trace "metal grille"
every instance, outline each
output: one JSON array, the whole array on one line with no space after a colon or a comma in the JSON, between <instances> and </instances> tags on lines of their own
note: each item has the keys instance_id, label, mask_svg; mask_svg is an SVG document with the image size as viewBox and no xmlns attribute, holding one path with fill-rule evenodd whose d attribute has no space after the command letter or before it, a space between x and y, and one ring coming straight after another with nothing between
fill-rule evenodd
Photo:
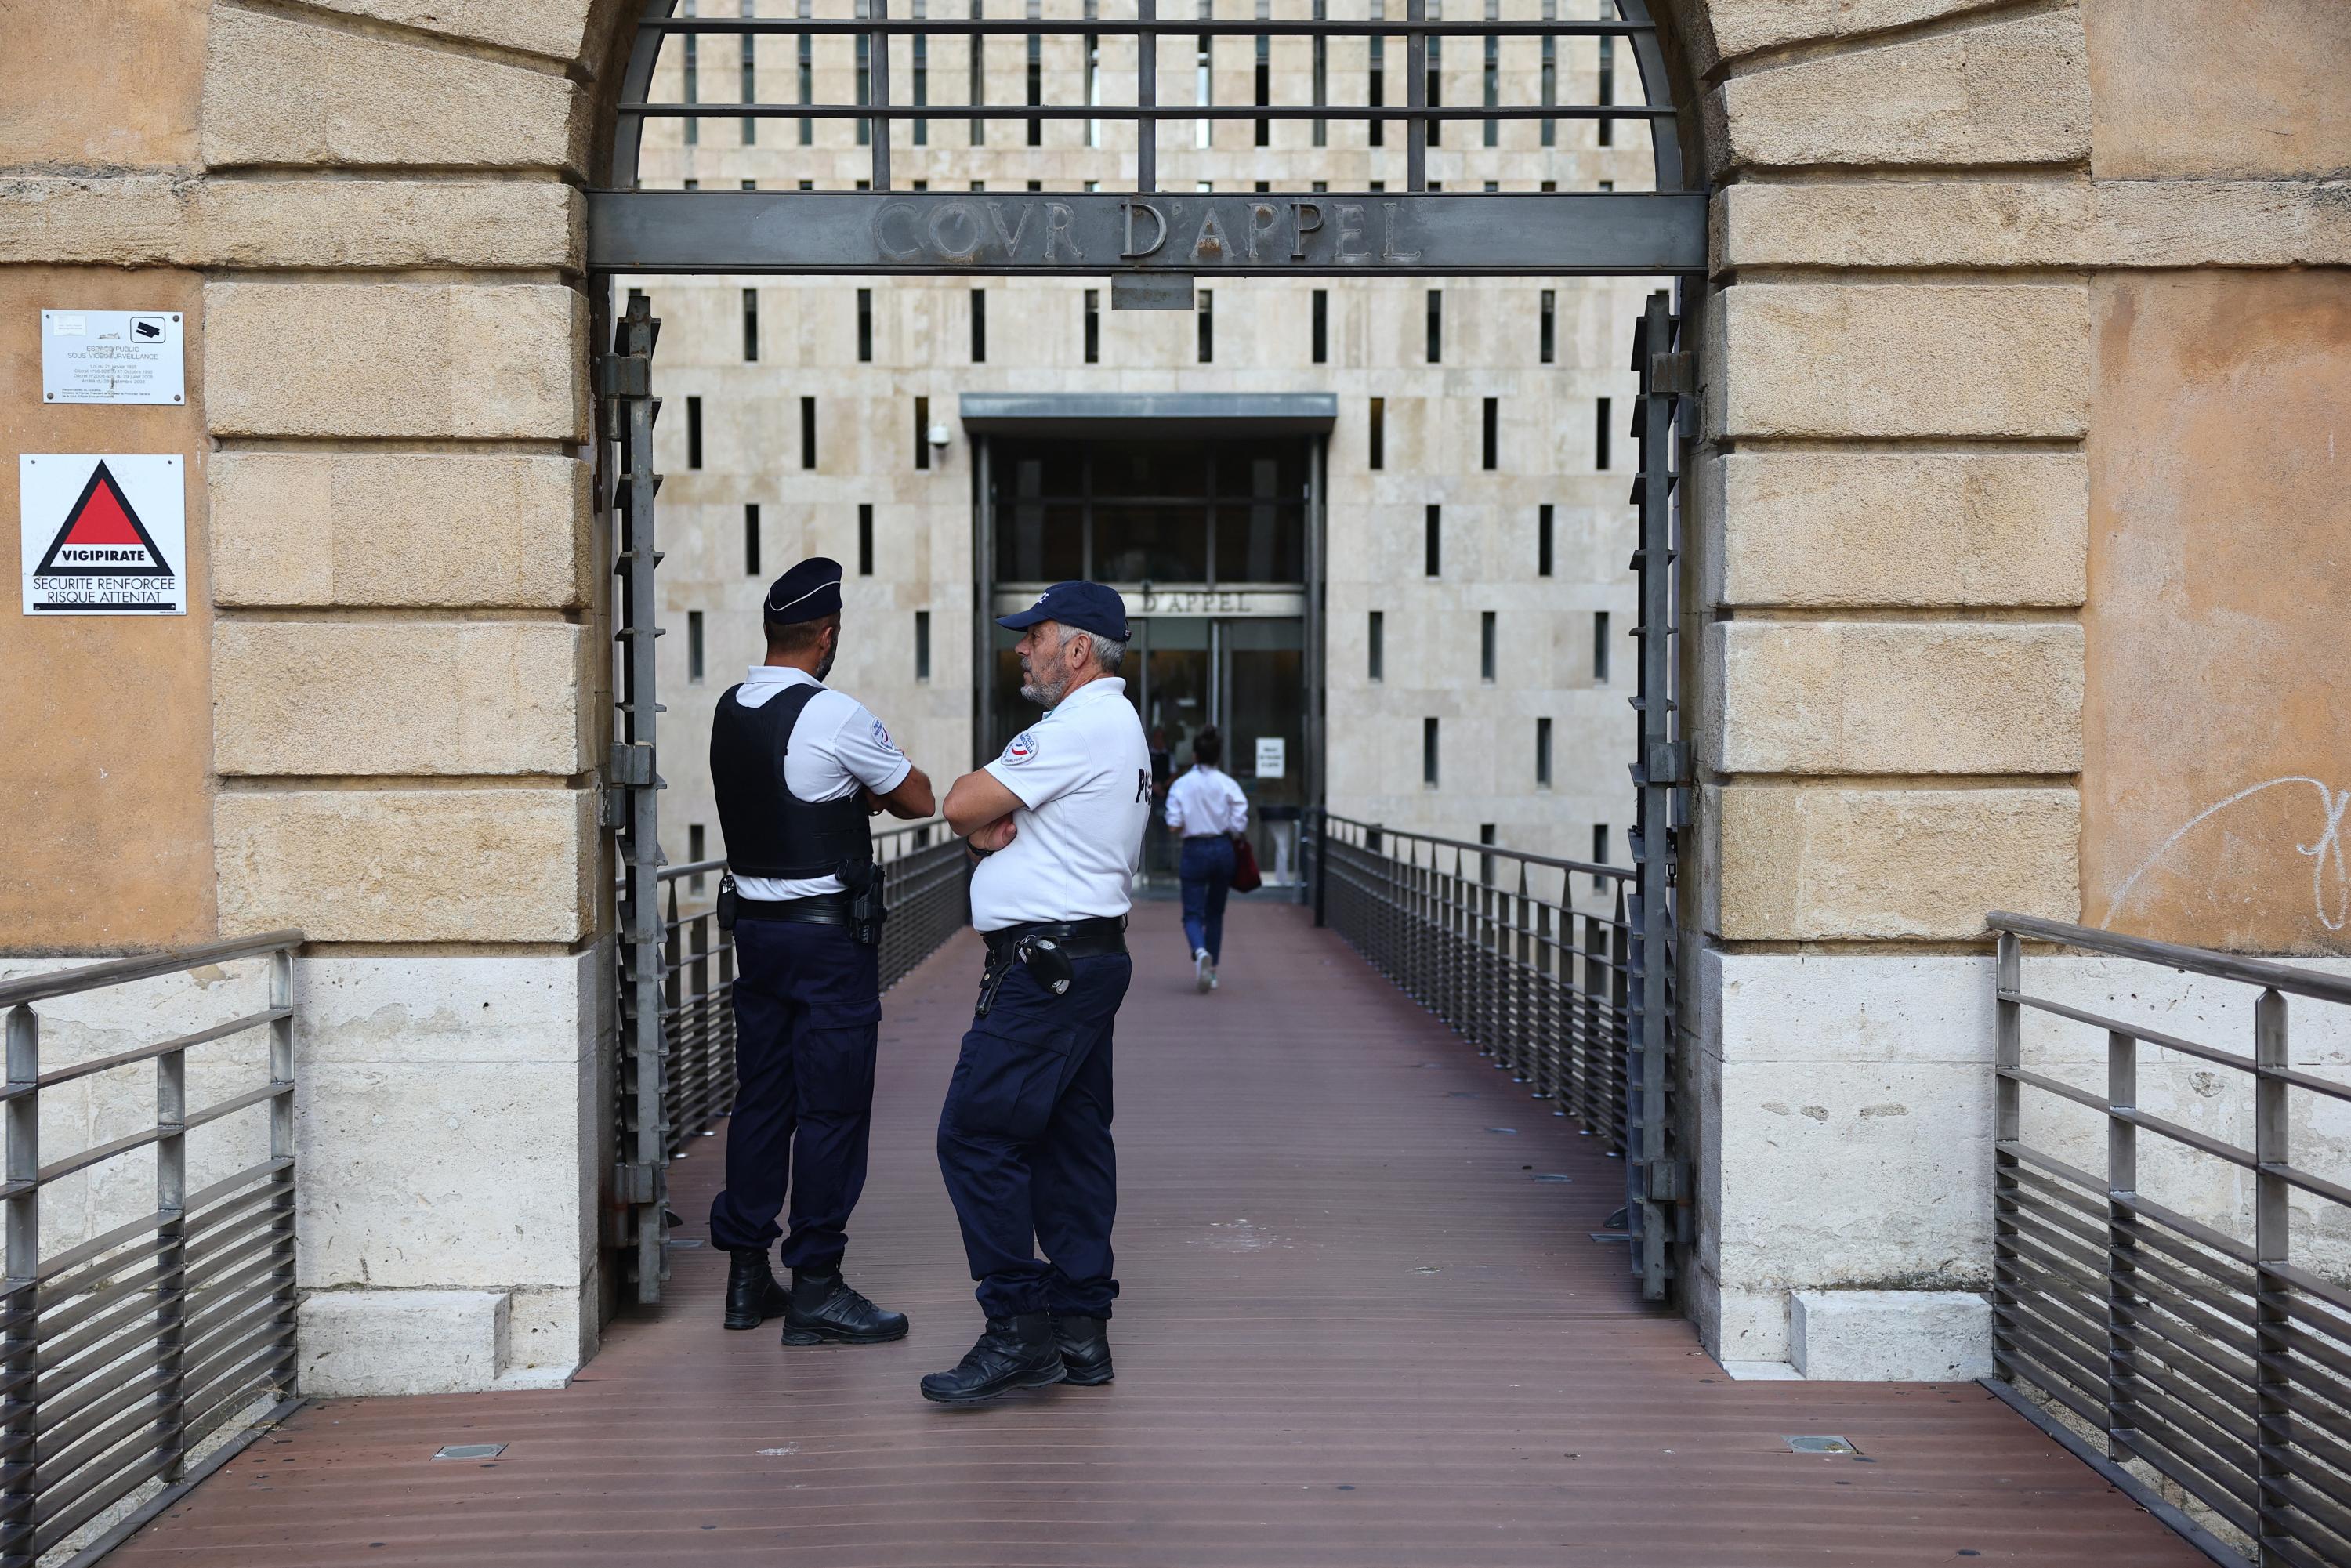
<instances>
[{"instance_id":1,"label":"metal grille","mask_svg":"<svg viewBox=\"0 0 2351 1568\"><path fill-rule=\"evenodd\" d=\"M1630 872L1403 831L1325 814L1317 818L1315 886L1317 919L1340 933L1382 972L1561 1115L1573 1117L1616 1155L1625 1149L1627 998L1632 935L1626 910ZM1588 883L1579 908L1577 878Z\"/></svg>"},{"instance_id":2,"label":"metal grille","mask_svg":"<svg viewBox=\"0 0 2351 1568\"><path fill-rule=\"evenodd\" d=\"M1427 275L1697 272L1706 266L1705 198L1686 183L1662 50L1645 0L1620 0L1611 21L1526 16L1448 22L1430 14L1430 0L1396 0L1398 14L1340 19L1217 19L1208 0L1191 17L1162 17L1156 0L1021 18L891 16L889 0L861 0L854 17L677 17L674 0L647 0L622 86L610 187L590 193L590 263L598 269L661 272L1129 272L1345 274L1364 271ZM1394 193L1259 192L1245 197L1167 193L1159 178L1163 125L1254 121L1263 146L1275 123L1360 124L1398 133L1404 163ZM689 124L857 121L871 167L861 192L637 190L644 126L664 120ZM1447 126L1474 133L1509 121L1637 126L1652 150L1652 192L1436 193L1428 181L1428 151ZM900 189L892 162L921 129L967 124L976 145L992 126L1019 125L1042 173L1064 168L1071 148L1044 149L1041 126L1071 121L1132 125L1133 149L1086 148L1113 178L1035 199ZM854 50L857 102L704 101L698 89L675 100L651 97L665 44L789 39L798 47ZM1583 38L1626 45L1642 84L1644 102L1620 102L1597 75L1590 99L1562 101L1557 68L1490 66L1475 101L1444 101L1439 58L1447 41L1497 61L1505 42ZM1220 38L1258 49L1257 102L1174 101L1162 90L1163 54L1205 58ZM896 86L922 60L970 59L991 44L1029 52L1025 102L989 102L985 70L970 71L964 102L926 92L915 102ZM1375 39L1385 65L1362 81L1362 102L1332 92L1329 45ZM1102 102L1104 49L1120 50L1115 76L1134 82L1131 102ZM1304 42L1326 69L1274 68L1275 52ZM1089 63L1081 71L1036 66L1047 46ZM961 72L933 68L914 80L954 88ZM1309 82L1306 99L1282 101L1278 89ZM1065 82L1079 87L1066 102L1050 95Z\"/></svg>"},{"instance_id":3,"label":"metal grille","mask_svg":"<svg viewBox=\"0 0 2351 1568\"><path fill-rule=\"evenodd\" d=\"M265 1399L289 1409L296 1375L292 956L302 934L284 931L0 983L0 1009L6 1009L5 1157L5 1281L0 1309L0 1565L27 1565L94 1526L110 1526L81 1554L91 1561L243 1447L234 1440L193 1462L198 1445ZM267 998L260 1009L167 1040L45 1067L39 1004L264 956ZM132 1131L59 1155L42 1148L43 1097L76 1084L93 1098L86 1122L120 1106L120 1073L152 1071L152 1114ZM43 1196L59 1217L108 1215L103 1195L152 1179L152 1210L87 1236L88 1223L56 1242L44 1241ZM190 1192L189 1134L216 1124L197 1170L236 1167ZM248 1037L266 1030L260 1052L200 1049ZM197 1082L214 1099L189 1104L190 1052L199 1052ZM266 1127L228 1124L239 1113L266 1111ZM69 1124L71 1105L53 1109L47 1131Z\"/></svg>"},{"instance_id":4,"label":"metal grille","mask_svg":"<svg viewBox=\"0 0 2351 1568\"><path fill-rule=\"evenodd\" d=\"M2351 1187L2292 1159L2290 1146L2307 1139L2338 1166L2346 1085L2291 1062L2288 1000L2351 1005L2351 978L2028 917L1994 913L1988 923L1999 934L1993 1388L2220 1562L2318 1568L2351 1561ZM2251 1004L2248 1049L2224 1049L2025 990L2022 942L2029 938L2232 982ZM2028 1013L2104 1034L2083 1058L2027 1036ZM2314 1033L2338 1040L2345 1015L2331 1012ZM2126 983L2107 974L2097 994L2115 996ZM2226 1003L2205 997L2193 1011L2210 1017ZM2036 1389L2062 1416L2018 1392Z\"/></svg>"}]
</instances>

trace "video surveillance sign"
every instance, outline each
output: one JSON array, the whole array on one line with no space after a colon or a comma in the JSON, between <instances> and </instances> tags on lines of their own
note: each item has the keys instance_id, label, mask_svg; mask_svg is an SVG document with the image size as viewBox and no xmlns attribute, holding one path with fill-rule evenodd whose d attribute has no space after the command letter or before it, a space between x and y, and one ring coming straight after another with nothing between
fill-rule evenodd
<instances>
[{"instance_id":1,"label":"video surveillance sign","mask_svg":"<svg viewBox=\"0 0 2351 1568\"><path fill-rule=\"evenodd\" d=\"M179 311L42 310L42 361L45 404L185 404L183 322Z\"/></svg>"}]
</instances>

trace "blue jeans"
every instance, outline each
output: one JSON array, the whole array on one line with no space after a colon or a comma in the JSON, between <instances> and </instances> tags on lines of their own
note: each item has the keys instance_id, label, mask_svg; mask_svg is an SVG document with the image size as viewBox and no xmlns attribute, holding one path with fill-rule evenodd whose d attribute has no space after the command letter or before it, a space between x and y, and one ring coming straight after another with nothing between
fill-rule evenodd
<instances>
[{"instance_id":1,"label":"blue jeans","mask_svg":"<svg viewBox=\"0 0 2351 1568\"><path fill-rule=\"evenodd\" d=\"M1183 924L1190 952L1206 948L1214 966L1220 956L1224 912L1235 867L1235 852L1231 839L1219 835L1201 835L1185 839L1180 863Z\"/></svg>"}]
</instances>

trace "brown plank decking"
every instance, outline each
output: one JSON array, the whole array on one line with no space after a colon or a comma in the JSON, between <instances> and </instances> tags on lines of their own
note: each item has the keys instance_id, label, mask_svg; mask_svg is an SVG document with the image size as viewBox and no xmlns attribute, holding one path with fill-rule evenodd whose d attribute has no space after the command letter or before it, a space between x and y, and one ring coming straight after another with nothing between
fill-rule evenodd
<instances>
[{"instance_id":1,"label":"brown plank decking","mask_svg":"<svg viewBox=\"0 0 2351 1568\"><path fill-rule=\"evenodd\" d=\"M894 1346L780 1351L771 1332L725 1333L716 1323L725 1260L702 1248L677 1251L669 1304L611 1324L600 1354L565 1391L325 1403L303 1410L120 1550L109 1568L706 1563L1020 1565L1525 1565L1529 1568L1960 1562L2184 1568L2204 1560L1977 1386L1730 1383L1701 1351L1687 1323L1635 1305L1618 1248L1588 1239L1620 1201L1620 1167L1493 1071L1297 909L1236 901L1221 992L1195 996L1170 905L1143 905L1136 924L1137 978L1119 1023L1120 1274L1116 1383L951 1412L921 1402L915 1377L956 1360L980 1326L932 1150L934 1119L976 979L976 939L963 935L887 998L871 1184L852 1227L852 1281L914 1318L911 1340ZM715 1137L673 1169L674 1205L696 1238L720 1164ZM1862 1458L1793 1455L1782 1436L1842 1434ZM495 1465L431 1460L443 1443L506 1442Z\"/></svg>"}]
</instances>

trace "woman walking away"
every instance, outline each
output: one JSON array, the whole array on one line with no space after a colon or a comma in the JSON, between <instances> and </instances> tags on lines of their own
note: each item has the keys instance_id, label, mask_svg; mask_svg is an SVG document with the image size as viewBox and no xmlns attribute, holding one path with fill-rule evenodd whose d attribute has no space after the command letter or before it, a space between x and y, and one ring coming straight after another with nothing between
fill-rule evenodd
<instances>
[{"instance_id":1,"label":"woman walking away","mask_svg":"<svg viewBox=\"0 0 2351 1568\"><path fill-rule=\"evenodd\" d=\"M1196 988L1203 993L1216 988L1225 906L1235 868L1235 837L1247 830L1249 806L1241 788L1220 768L1222 739L1214 727L1199 730L1191 740L1194 764L1169 787L1165 819L1169 831L1181 838L1180 872L1184 930L1193 952Z\"/></svg>"}]
</instances>

